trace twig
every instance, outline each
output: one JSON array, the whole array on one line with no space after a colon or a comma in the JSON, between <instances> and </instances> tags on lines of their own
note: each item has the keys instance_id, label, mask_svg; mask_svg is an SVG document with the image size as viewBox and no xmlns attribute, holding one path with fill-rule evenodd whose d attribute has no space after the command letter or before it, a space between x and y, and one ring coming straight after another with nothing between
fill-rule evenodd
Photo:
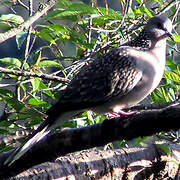
<instances>
[{"instance_id":1,"label":"twig","mask_svg":"<svg viewBox=\"0 0 180 180\"><path fill-rule=\"evenodd\" d=\"M132 0L127 0L125 11L125 12L121 21L121 22L117 28L118 31L123 24L125 20L127 14L129 14L132 3Z\"/></svg>"},{"instance_id":2,"label":"twig","mask_svg":"<svg viewBox=\"0 0 180 180\"><path fill-rule=\"evenodd\" d=\"M180 3L178 4L177 5L176 11L172 19L172 22L174 22L178 15L180 8Z\"/></svg>"},{"instance_id":3,"label":"twig","mask_svg":"<svg viewBox=\"0 0 180 180\"><path fill-rule=\"evenodd\" d=\"M14 36L21 32L25 29L27 29L36 21L42 16L45 14L56 4L57 0L50 0L52 1L48 1L48 2L40 12L39 10L36 14L35 12L35 15L31 17L25 22L20 25L16 28L14 28L4 33L0 33L0 43L1 43Z\"/></svg>"},{"instance_id":4,"label":"twig","mask_svg":"<svg viewBox=\"0 0 180 180\"><path fill-rule=\"evenodd\" d=\"M134 106L130 108L125 109L128 110L150 110L159 109L167 107L174 106L180 104L180 100L176 100L178 101L168 102L167 102L160 104L156 104L158 103L145 105L141 104L136 106Z\"/></svg>"},{"instance_id":5,"label":"twig","mask_svg":"<svg viewBox=\"0 0 180 180\"><path fill-rule=\"evenodd\" d=\"M17 0L18 3L23 7L28 10L29 10L29 7L25 5L25 4L20 1L22 0Z\"/></svg>"},{"instance_id":6,"label":"twig","mask_svg":"<svg viewBox=\"0 0 180 180\"><path fill-rule=\"evenodd\" d=\"M8 69L0 67L0 72L2 73L9 74L13 74L18 76L33 77L38 77L44 79L56 81L58 81L62 83L68 84L70 81L69 79L63 78L58 76L52 75L41 73L37 73L25 71L21 71Z\"/></svg>"},{"instance_id":7,"label":"twig","mask_svg":"<svg viewBox=\"0 0 180 180\"><path fill-rule=\"evenodd\" d=\"M179 54L180 54L180 51L176 48L168 44L167 46L171 48Z\"/></svg>"},{"instance_id":8,"label":"twig","mask_svg":"<svg viewBox=\"0 0 180 180\"><path fill-rule=\"evenodd\" d=\"M30 53L30 42L32 30L32 26L31 25L28 29L28 34L26 40L25 56L24 62L21 68L23 68L21 70L25 69L24 68L25 63L26 64L28 57ZM29 17L32 17L33 13L33 5L32 0L29 0Z\"/></svg>"},{"instance_id":9,"label":"twig","mask_svg":"<svg viewBox=\"0 0 180 180\"><path fill-rule=\"evenodd\" d=\"M173 0L159 12L155 15L158 15L163 14L169 10L169 9L175 5L180 3L179 1L175 1Z\"/></svg>"}]
</instances>

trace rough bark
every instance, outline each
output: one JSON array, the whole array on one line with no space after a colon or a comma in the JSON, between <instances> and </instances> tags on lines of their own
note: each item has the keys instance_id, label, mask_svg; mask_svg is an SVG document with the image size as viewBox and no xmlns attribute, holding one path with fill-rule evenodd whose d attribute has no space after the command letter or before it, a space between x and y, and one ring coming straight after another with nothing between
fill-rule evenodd
<instances>
[{"instance_id":1,"label":"rough bark","mask_svg":"<svg viewBox=\"0 0 180 180\"><path fill-rule=\"evenodd\" d=\"M168 107L162 109L147 111L142 112L133 116L126 118L117 118L105 121L101 123L86 127L77 129L66 129L61 132L50 135L45 138L37 144L21 158L9 167L3 166L3 162L9 155L12 151L0 154L0 176L3 177L7 176L9 177L17 174L35 165L39 164L43 162L52 161L59 156L65 155L71 152L73 152L104 145L110 142L121 139L129 140L141 136L148 136L153 134L159 132L163 131L176 130L180 128L180 122L179 124L180 116L180 105L178 102L176 105L172 105Z\"/></svg>"},{"instance_id":2,"label":"rough bark","mask_svg":"<svg viewBox=\"0 0 180 180\"><path fill-rule=\"evenodd\" d=\"M55 162L50 162L41 164L30 169L24 172L13 178L14 180L18 180L22 179L25 180L34 179L32 180L41 179L45 180L48 179L56 179L87 180L97 179L112 180L130 180L157 179L167 179L165 178L180 179L179 169L178 165L174 162L180 162L180 146L178 145L172 144L167 146L169 146L171 150L171 154L169 156L160 149L153 145L148 147L134 148L127 148L115 150L109 150L105 151L95 150L85 151L77 153L66 155L68 156L58 158Z\"/></svg>"}]
</instances>

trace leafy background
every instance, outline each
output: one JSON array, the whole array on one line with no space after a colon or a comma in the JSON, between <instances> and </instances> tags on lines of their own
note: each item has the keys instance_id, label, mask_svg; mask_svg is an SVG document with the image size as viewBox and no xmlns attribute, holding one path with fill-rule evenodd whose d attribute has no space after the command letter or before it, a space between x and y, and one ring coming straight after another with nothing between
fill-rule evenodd
<instances>
[{"instance_id":1,"label":"leafy background","mask_svg":"<svg viewBox=\"0 0 180 180\"><path fill-rule=\"evenodd\" d=\"M41 73L59 76L72 80L73 75L85 64L112 48L124 43L136 35L142 29L142 25L150 18L168 9L168 15L173 19L174 29L177 29L180 21L179 10L180 4L171 4L176 1L146 0L148 1L139 0L133 1L134 5L131 7L124 0L116 2L121 5L121 9L115 11L109 7L104 0L104 6L98 6L96 1L92 1L86 4L82 2L78 2L66 0L60 0L55 8L45 16L28 31L21 32L15 38L17 47L17 51L22 51L22 46L26 46L22 58L17 58L11 57L10 52L8 57L4 57L0 59L1 66L11 70L25 71L37 73ZM21 76L14 74L1 73L0 100L5 103L5 108L0 120L0 131L1 137L0 150L4 151L12 148L22 141L26 135L30 133L42 122L45 117L45 113L60 97L60 91L66 87L66 83L46 79L37 77ZM152 93L148 99L148 104L170 102L177 100L180 95L180 61L175 60L174 52L180 53L176 46L180 41L180 35L174 33L175 43L169 39L168 44L168 54L165 73L162 81L158 88ZM157 141L164 140L180 142L179 132L173 132L165 133L163 132L152 137L139 138L130 142L121 141L110 143L107 147L115 148L124 146L145 145L150 141ZM107 117L104 115L98 115L88 111L79 115L69 122L65 122L62 126L75 128L101 122ZM0 31L5 32L14 27L16 27L26 20L20 15L12 11L12 13L0 14ZM16 6L18 2L14 1L1 1L0 6L5 6L12 7L12 5ZM46 43L36 48L34 45L39 39ZM47 57L46 50L52 51L53 56Z\"/></svg>"}]
</instances>

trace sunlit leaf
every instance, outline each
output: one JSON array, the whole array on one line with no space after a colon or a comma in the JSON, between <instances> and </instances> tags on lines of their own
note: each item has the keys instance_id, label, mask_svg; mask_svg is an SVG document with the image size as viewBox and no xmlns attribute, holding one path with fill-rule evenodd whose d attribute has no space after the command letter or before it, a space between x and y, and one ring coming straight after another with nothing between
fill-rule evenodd
<instances>
[{"instance_id":1,"label":"sunlit leaf","mask_svg":"<svg viewBox=\"0 0 180 180\"><path fill-rule=\"evenodd\" d=\"M43 90L42 92L53 99L55 99L55 97L53 93L49 90ZM40 82L40 89L48 89L48 86L42 82Z\"/></svg>"},{"instance_id":2,"label":"sunlit leaf","mask_svg":"<svg viewBox=\"0 0 180 180\"><path fill-rule=\"evenodd\" d=\"M168 95L165 90L164 87L161 87L161 90L165 100L167 101L165 102L169 102L169 98Z\"/></svg>"},{"instance_id":3,"label":"sunlit leaf","mask_svg":"<svg viewBox=\"0 0 180 180\"><path fill-rule=\"evenodd\" d=\"M45 28L43 29L39 32L37 33L38 35L39 36L50 42L52 44L56 44L56 39L53 38L52 30L51 32L49 29Z\"/></svg>"},{"instance_id":4,"label":"sunlit leaf","mask_svg":"<svg viewBox=\"0 0 180 180\"><path fill-rule=\"evenodd\" d=\"M164 78L171 80L179 84L180 84L180 76L177 74L173 72L167 71L165 71L164 74Z\"/></svg>"},{"instance_id":5,"label":"sunlit leaf","mask_svg":"<svg viewBox=\"0 0 180 180\"><path fill-rule=\"evenodd\" d=\"M155 15L153 11L150 10L145 7L142 7L138 8L134 8L133 13L134 11L135 16L139 16L145 14L146 14L150 17L153 17Z\"/></svg>"},{"instance_id":6,"label":"sunlit leaf","mask_svg":"<svg viewBox=\"0 0 180 180\"><path fill-rule=\"evenodd\" d=\"M28 102L28 104L36 106L41 106L42 107L47 105L47 102L41 100L37 97L35 98L30 98Z\"/></svg>"},{"instance_id":7,"label":"sunlit leaf","mask_svg":"<svg viewBox=\"0 0 180 180\"><path fill-rule=\"evenodd\" d=\"M136 146L140 145L144 145L145 143L143 141L147 140L148 136L143 136L145 137L138 137L136 140L135 144Z\"/></svg>"},{"instance_id":8,"label":"sunlit leaf","mask_svg":"<svg viewBox=\"0 0 180 180\"><path fill-rule=\"evenodd\" d=\"M156 146L163 150L166 154L170 155L171 154L171 150L168 145L164 144L156 144Z\"/></svg>"},{"instance_id":9,"label":"sunlit leaf","mask_svg":"<svg viewBox=\"0 0 180 180\"><path fill-rule=\"evenodd\" d=\"M175 37L175 42L180 43L180 35L176 34L173 34L174 39Z\"/></svg>"},{"instance_id":10,"label":"sunlit leaf","mask_svg":"<svg viewBox=\"0 0 180 180\"><path fill-rule=\"evenodd\" d=\"M2 58L0 59L0 63L5 63L3 64L11 65L17 67L21 67L22 64L20 60L16 58L6 57L7 58Z\"/></svg>"},{"instance_id":11,"label":"sunlit leaf","mask_svg":"<svg viewBox=\"0 0 180 180\"><path fill-rule=\"evenodd\" d=\"M34 92L40 89L40 78L32 78L31 81L32 86L33 90L33 92Z\"/></svg>"},{"instance_id":12,"label":"sunlit leaf","mask_svg":"<svg viewBox=\"0 0 180 180\"><path fill-rule=\"evenodd\" d=\"M173 71L177 72L178 66L180 67L180 65L179 65L174 61L172 59L168 59L167 57L166 62L166 69L169 71L173 70ZM169 69L168 70L168 68L169 68Z\"/></svg>"},{"instance_id":13,"label":"sunlit leaf","mask_svg":"<svg viewBox=\"0 0 180 180\"><path fill-rule=\"evenodd\" d=\"M152 98L154 102L161 103L164 101L164 98L160 89L161 88L158 88L151 93L151 98Z\"/></svg>"},{"instance_id":14,"label":"sunlit leaf","mask_svg":"<svg viewBox=\"0 0 180 180\"><path fill-rule=\"evenodd\" d=\"M58 5L64 7L69 7L71 5L73 5L71 4L73 3L68 0L59 0L57 4Z\"/></svg>"},{"instance_id":15,"label":"sunlit leaf","mask_svg":"<svg viewBox=\"0 0 180 180\"><path fill-rule=\"evenodd\" d=\"M44 67L42 68L47 67L57 67L61 68L61 66L58 62L51 60L44 60L39 63L39 67Z\"/></svg>"},{"instance_id":16,"label":"sunlit leaf","mask_svg":"<svg viewBox=\"0 0 180 180\"><path fill-rule=\"evenodd\" d=\"M143 3L143 1L141 0L136 0L141 6Z\"/></svg>"},{"instance_id":17,"label":"sunlit leaf","mask_svg":"<svg viewBox=\"0 0 180 180\"><path fill-rule=\"evenodd\" d=\"M23 23L24 21L24 20L21 16L14 14L1 14L0 16L0 20L5 21L13 22L19 24Z\"/></svg>"},{"instance_id":18,"label":"sunlit leaf","mask_svg":"<svg viewBox=\"0 0 180 180\"><path fill-rule=\"evenodd\" d=\"M98 14L98 13L97 9L86 4L80 3L73 3L66 8L67 9L61 9L63 8L56 10L55 10L49 13L48 14L45 18L48 19L68 19L72 21L76 21L77 19L77 17L76 16L84 14Z\"/></svg>"}]
</instances>

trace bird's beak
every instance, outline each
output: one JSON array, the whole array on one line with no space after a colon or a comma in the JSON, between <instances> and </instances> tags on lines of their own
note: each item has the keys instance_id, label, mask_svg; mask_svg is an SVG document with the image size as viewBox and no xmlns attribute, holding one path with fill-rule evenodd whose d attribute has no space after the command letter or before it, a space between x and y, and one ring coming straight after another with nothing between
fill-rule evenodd
<instances>
[{"instance_id":1,"label":"bird's beak","mask_svg":"<svg viewBox=\"0 0 180 180\"><path fill-rule=\"evenodd\" d=\"M176 41L175 40L171 32L168 32L167 29L165 34L169 37L170 37L172 41Z\"/></svg>"}]
</instances>

